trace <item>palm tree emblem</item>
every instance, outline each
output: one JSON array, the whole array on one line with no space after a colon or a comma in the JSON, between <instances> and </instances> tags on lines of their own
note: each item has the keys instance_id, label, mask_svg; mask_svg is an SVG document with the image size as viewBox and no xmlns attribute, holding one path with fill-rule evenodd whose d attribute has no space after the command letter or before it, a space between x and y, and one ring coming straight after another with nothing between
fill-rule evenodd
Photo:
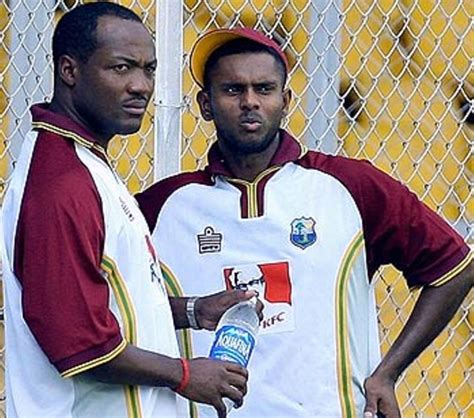
<instances>
[{"instance_id":1,"label":"palm tree emblem","mask_svg":"<svg viewBox=\"0 0 474 418\"><path fill-rule=\"evenodd\" d=\"M312 218L301 217L293 220L291 224L291 229L290 240L292 243L300 248L304 249L315 243L317 238L315 227L316 221Z\"/></svg>"}]
</instances>

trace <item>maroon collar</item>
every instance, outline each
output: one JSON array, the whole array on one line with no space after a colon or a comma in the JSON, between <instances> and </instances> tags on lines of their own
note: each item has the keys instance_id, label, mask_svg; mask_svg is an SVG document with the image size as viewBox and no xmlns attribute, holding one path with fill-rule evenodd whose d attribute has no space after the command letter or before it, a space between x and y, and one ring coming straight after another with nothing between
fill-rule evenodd
<instances>
[{"instance_id":1,"label":"maroon collar","mask_svg":"<svg viewBox=\"0 0 474 418\"><path fill-rule=\"evenodd\" d=\"M68 117L64 115L49 110L49 104L47 103L34 104L30 109L32 116L33 126L40 129L43 127L52 127L57 132L63 132L67 137L72 135L77 136L90 143L103 148L89 131Z\"/></svg>"},{"instance_id":2,"label":"maroon collar","mask_svg":"<svg viewBox=\"0 0 474 418\"><path fill-rule=\"evenodd\" d=\"M288 162L295 161L300 158L306 153L307 149L297 140L286 131L282 129L280 131L280 143L268 167L275 166L282 166ZM222 175L228 177L234 177L230 170L226 164L223 156L219 148L218 143L214 143L211 147L208 156L208 165L205 170L212 175Z\"/></svg>"}]
</instances>

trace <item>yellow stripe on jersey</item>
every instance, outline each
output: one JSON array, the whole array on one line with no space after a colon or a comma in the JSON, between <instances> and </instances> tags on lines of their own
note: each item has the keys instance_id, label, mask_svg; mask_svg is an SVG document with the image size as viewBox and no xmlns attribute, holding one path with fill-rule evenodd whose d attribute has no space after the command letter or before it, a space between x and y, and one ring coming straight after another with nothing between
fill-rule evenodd
<instances>
[{"instance_id":1,"label":"yellow stripe on jersey","mask_svg":"<svg viewBox=\"0 0 474 418\"><path fill-rule=\"evenodd\" d=\"M185 295L180 285L178 280L169 267L164 263L160 260L160 266L164 279L166 288L169 295L173 297L181 297ZM178 331L179 346L183 348L184 352L183 354L185 358L191 359L193 355L192 343L190 329L182 329ZM189 401L189 412L191 418L198 418L198 413L197 408L194 402Z\"/></svg>"},{"instance_id":2,"label":"yellow stripe on jersey","mask_svg":"<svg viewBox=\"0 0 474 418\"><path fill-rule=\"evenodd\" d=\"M184 296L183 291L180 285L178 280L169 267L160 261L160 266L164 279L166 288L169 295L173 297L180 297ZM184 350L184 356L189 359L192 358L192 349L191 338L189 329L184 329L179 332L180 341L180 345Z\"/></svg>"},{"instance_id":3,"label":"yellow stripe on jersey","mask_svg":"<svg viewBox=\"0 0 474 418\"><path fill-rule=\"evenodd\" d=\"M137 326L136 315L132 301L125 283L114 261L110 258L104 255L101 263L101 267L105 273L112 289L119 309L122 321L125 340L133 345L137 345ZM142 410L139 390L139 386L124 386L124 390L128 414L129 418L142 418Z\"/></svg>"},{"instance_id":4,"label":"yellow stripe on jersey","mask_svg":"<svg viewBox=\"0 0 474 418\"><path fill-rule=\"evenodd\" d=\"M438 279L429 285L430 286L438 287L446 283L452 279L466 268L470 263L473 259L473 253L471 250L462 261L450 271L442 276Z\"/></svg>"},{"instance_id":5,"label":"yellow stripe on jersey","mask_svg":"<svg viewBox=\"0 0 474 418\"><path fill-rule=\"evenodd\" d=\"M87 148L92 149L100 153L105 159L110 166L107 154L104 148L100 145L84 138L74 132L60 128L54 125L44 122L39 122L35 121L37 122L32 122L32 128L39 128L66 137Z\"/></svg>"},{"instance_id":6,"label":"yellow stripe on jersey","mask_svg":"<svg viewBox=\"0 0 474 418\"><path fill-rule=\"evenodd\" d=\"M129 418L142 418L142 410L139 390L139 386L133 386L129 385L124 387L124 391L126 400L128 415Z\"/></svg>"},{"instance_id":7,"label":"yellow stripe on jersey","mask_svg":"<svg viewBox=\"0 0 474 418\"><path fill-rule=\"evenodd\" d=\"M137 343L136 314L127 288L125 282L121 276L115 262L110 258L104 255L101 263L101 267L105 273L114 293L117 304L122 318L125 338L128 342L135 345Z\"/></svg>"},{"instance_id":8,"label":"yellow stripe on jersey","mask_svg":"<svg viewBox=\"0 0 474 418\"><path fill-rule=\"evenodd\" d=\"M82 364L76 366L61 373L61 376L65 378L71 377L78 374L95 367L105 363L111 360L120 354L125 348L127 344L126 340L122 340L122 341L115 349L103 356L92 360Z\"/></svg>"},{"instance_id":9,"label":"yellow stripe on jersey","mask_svg":"<svg viewBox=\"0 0 474 418\"><path fill-rule=\"evenodd\" d=\"M246 186L247 190L247 194L248 216L250 218L254 218L258 216L258 212L257 191L257 183L255 182L251 183Z\"/></svg>"},{"instance_id":10,"label":"yellow stripe on jersey","mask_svg":"<svg viewBox=\"0 0 474 418\"><path fill-rule=\"evenodd\" d=\"M279 170L282 166L271 166L262 172L257 176L253 182L249 182L241 179L228 178L228 182L244 185L247 191L247 210L248 218L253 218L258 217L259 210L258 209L258 195L257 191L258 183L270 173Z\"/></svg>"},{"instance_id":11,"label":"yellow stripe on jersey","mask_svg":"<svg viewBox=\"0 0 474 418\"><path fill-rule=\"evenodd\" d=\"M337 277L336 288L335 306L336 312L336 335L337 357L336 361L337 366L338 389L342 412L344 418L357 418L351 379L350 348L348 330L348 309L347 302L348 298L347 291L347 287L351 271L353 264L362 248L364 243L362 231L360 231L354 237L348 247L342 259L341 267Z\"/></svg>"}]
</instances>

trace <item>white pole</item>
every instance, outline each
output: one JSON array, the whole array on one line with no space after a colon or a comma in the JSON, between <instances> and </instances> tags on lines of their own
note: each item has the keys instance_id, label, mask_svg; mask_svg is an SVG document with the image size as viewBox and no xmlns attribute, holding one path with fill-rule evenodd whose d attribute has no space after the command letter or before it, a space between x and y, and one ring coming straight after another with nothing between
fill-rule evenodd
<instances>
[{"instance_id":1,"label":"white pole","mask_svg":"<svg viewBox=\"0 0 474 418\"><path fill-rule=\"evenodd\" d=\"M305 136L307 147L314 149L319 149L327 153L335 154L337 150L337 110L339 106L339 81L340 27L342 23L339 17L341 13L342 0L313 0L310 28L312 37L308 67L308 72L312 75L311 86L308 90L307 113L312 118Z\"/></svg>"},{"instance_id":2,"label":"white pole","mask_svg":"<svg viewBox=\"0 0 474 418\"><path fill-rule=\"evenodd\" d=\"M181 143L182 71L183 43L183 7L182 0L158 0L156 18L156 42L158 66L157 67L155 95L155 116L154 177L155 181L180 171Z\"/></svg>"},{"instance_id":3,"label":"white pole","mask_svg":"<svg viewBox=\"0 0 474 418\"><path fill-rule=\"evenodd\" d=\"M12 12L12 24L10 30L10 55L11 63L9 71L10 81L8 85L8 94L11 99L8 113L10 145L9 149L14 160L16 160L24 137L29 129L31 119L29 109L32 104L45 101L51 97L53 88L51 43L53 30L55 0L10 0L10 8Z\"/></svg>"}]
</instances>

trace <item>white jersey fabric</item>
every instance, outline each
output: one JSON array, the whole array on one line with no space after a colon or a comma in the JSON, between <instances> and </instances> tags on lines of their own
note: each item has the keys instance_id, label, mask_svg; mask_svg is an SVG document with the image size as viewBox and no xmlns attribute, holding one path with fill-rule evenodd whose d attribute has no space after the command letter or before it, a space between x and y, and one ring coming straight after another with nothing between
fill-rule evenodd
<instances>
[{"instance_id":1,"label":"white jersey fabric","mask_svg":"<svg viewBox=\"0 0 474 418\"><path fill-rule=\"evenodd\" d=\"M249 364L249 389L243 407L232 412L232 417L360 417L364 408L363 382L380 360L379 344L374 290L370 280L377 266L391 261L406 271L410 285L443 283L470 260L470 255L461 238L403 187L366 163L305 151L292 137L282 131L282 143L270 167L252 183L232 178L222 162L222 158L215 144L209 155L209 166L203 171L179 175L158 183L136 198L153 230L152 238L160 251L160 258L172 291L178 293L203 295L229 288L247 286L258 290L266 309L255 349ZM425 234L431 248L431 261L426 266L415 253L413 260L398 261L396 255L401 247L406 247L402 255L412 250L416 227L407 235L414 218L425 219L423 226L433 229ZM213 340L212 332L192 332L192 340L183 339L187 352L197 356L207 356ZM393 223L400 223L389 244L379 245L380 237L392 228ZM390 212L384 207L388 200L397 200L399 194L398 210ZM213 416L213 410L200 406L193 416ZM438 252L448 252L449 257L437 265ZM416 206L412 213L406 213L407 204ZM380 221L386 216L395 218L382 225ZM439 246L431 241L444 235ZM388 190L390 195L385 200L380 197ZM376 186L379 176L383 184Z\"/></svg>"},{"instance_id":2,"label":"white jersey fabric","mask_svg":"<svg viewBox=\"0 0 474 418\"><path fill-rule=\"evenodd\" d=\"M5 199L3 210L4 236L3 269L6 300L6 356L7 417L12 418L46 417L51 418L135 417L177 417L176 394L167 388L140 387L105 384L83 377L82 372L113 358L123 350L127 342L143 349L174 357L179 356L172 316L162 276L157 266L146 223L134 199L103 157L93 152L94 143L76 133L81 130L70 121L58 120L44 108L37 108L33 114L35 130L26 135ZM50 208L60 201L66 202L66 210L55 218L41 219L44 236L34 237L29 213L37 206L34 180L38 181L38 161L51 156L62 164L65 153L72 168L57 182L44 187L50 192L42 197ZM87 220L81 220L81 214L75 212L75 205L94 206L96 201L82 202L74 197L84 183L96 190L102 212L97 218L103 219L103 241L89 249L100 254L100 265L90 266L92 262L85 244L79 243L81 230L87 228ZM28 241L38 239L46 248L50 245L48 237L56 238L54 225L65 225L76 216L72 223L77 227L77 236L67 235L57 254L49 252L45 263L40 258L33 266L35 255L28 247ZM48 296L36 306L29 295L36 285L38 299L43 297L40 289L48 287ZM77 264L79 273L59 277L62 267L68 269L71 264ZM108 315L118 324L117 329L104 323L103 318ZM98 274L93 284L87 275L89 267ZM105 287L105 307L96 296ZM80 326L88 321L89 315L95 316L93 326ZM81 178L75 178L76 169L85 171ZM45 268L51 272L51 280L44 272ZM60 287L60 282L66 283L66 291ZM104 343L104 336L115 335ZM67 147L64 153L55 147ZM35 268L39 269L37 275L30 273ZM41 254L44 248L38 245L37 250ZM22 221L24 216L30 223Z\"/></svg>"}]
</instances>

